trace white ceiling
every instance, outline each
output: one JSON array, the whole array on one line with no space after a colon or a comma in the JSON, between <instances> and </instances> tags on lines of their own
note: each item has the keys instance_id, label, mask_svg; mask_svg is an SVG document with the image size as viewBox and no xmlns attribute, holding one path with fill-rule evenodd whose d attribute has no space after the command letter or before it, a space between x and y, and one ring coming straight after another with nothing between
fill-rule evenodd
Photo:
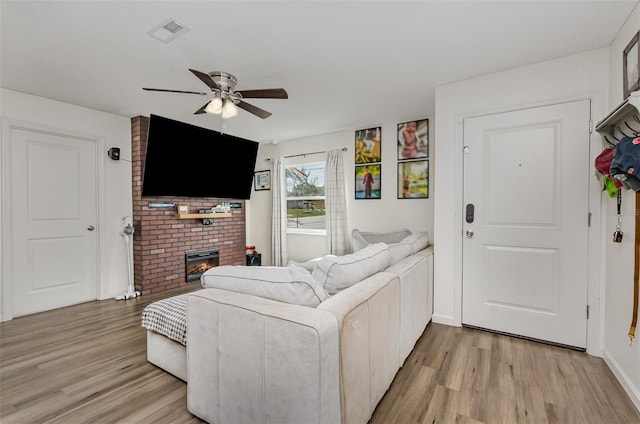
<instances>
[{"instance_id":1,"label":"white ceiling","mask_svg":"<svg viewBox=\"0 0 640 424\"><path fill-rule=\"evenodd\" d=\"M206 92L208 88L187 70L192 68L206 72L221 70L235 74L239 81L236 89L286 88L289 100L259 99L248 101L274 114L265 121L242 110L225 124L225 132L259 141L285 140L347 128L363 128L395 120L399 122L434 114L435 87L458 80L609 46L638 1L376 1L13 1L1 0L1 52L0 80L2 87L128 117L155 114L205 127L222 130L220 116L192 114L208 100L203 96L142 91L141 86ZM146 33L170 17L191 30L167 45Z\"/></svg>"}]
</instances>

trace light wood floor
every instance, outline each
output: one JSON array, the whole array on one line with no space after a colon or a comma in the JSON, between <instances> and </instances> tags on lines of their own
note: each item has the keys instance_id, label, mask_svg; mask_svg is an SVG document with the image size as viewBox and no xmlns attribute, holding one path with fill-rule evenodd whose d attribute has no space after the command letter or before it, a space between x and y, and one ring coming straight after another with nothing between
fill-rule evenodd
<instances>
[{"instance_id":1,"label":"light wood floor","mask_svg":"<svg viewBox=\"0 0 640 424\"><path fill-rule=\"evenodd\" d=\"M159 295L151 295L126 301L98 301L19 318L0 324L0 423L201 423L186 410L186 385L180 380L146 362L146 335L140 324L140 310L150 302L186 291L179 289ZM575 423L586 424L640 423L640 416L602 360L583 353L475 330L430 324L374 413L370 423L476 423Z\"/></svg>"}]
</instances>

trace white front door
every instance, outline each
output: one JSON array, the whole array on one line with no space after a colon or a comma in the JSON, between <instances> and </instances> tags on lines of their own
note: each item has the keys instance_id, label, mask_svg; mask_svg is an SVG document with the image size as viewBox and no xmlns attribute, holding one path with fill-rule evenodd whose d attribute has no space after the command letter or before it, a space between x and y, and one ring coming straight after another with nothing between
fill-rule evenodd
<instances>
[{"instance_id":1,"label":"white front door","mask_svg":"<svg viewBox=\"0 0 640 424\"><path fill-rule=\"evenodd\" d=\"M464 120L464 141L463 282L463 324L474 326L586 349L586 331L588 228L588 183L592 174L589 159L589 133L590 101L584 100L468 119Z\"/></svg>"},{"instance_id":2,"label":"white front door","mask_svg":"<svg viewBox=\"0 0 640 424\"><path fill-rule=\"evenodd\" d=\"M51 309L96 299L97 248L96 165L96 140L23 128L12 127L10 133L10 202L11 268L12 316L18 316Z\"/></svg>"}]
</instances>

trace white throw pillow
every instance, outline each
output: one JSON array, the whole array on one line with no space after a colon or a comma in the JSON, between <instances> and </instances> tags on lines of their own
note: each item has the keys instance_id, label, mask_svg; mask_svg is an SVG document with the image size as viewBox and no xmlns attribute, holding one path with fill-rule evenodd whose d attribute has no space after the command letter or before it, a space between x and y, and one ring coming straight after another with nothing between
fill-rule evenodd
<instances>
[{"instance_id":1,"label":"white throw pillow","mask_svg":"<svg viewBox=\"0 0 640 424\"><path fill-rule=\"evenodd\" d=\"M403 259L413 254L414 252L412 243L407 243L402 241L398 243L389 244L390 256L390 265L393 265L399 262Z\"/></svg>"},{"instance_id":2,"label":"white throw pillow","mask_svg":"<svg viewBox=\"0 0 640 424\"><path fill-rule=\"evenodd\" d=\"M420 231L409 236L403 239L401 243L406 243L411 244L413 249L413 253L416 253L421 250L425 248L429 245L429 236L427 231Z\"/></svg>"},{"instance_id":3,"label":"white throw pillow","mask_svg":"<svg viewBox=\"0 0 640 424\"><path fill-rule=\"evenodd\" d=\"M307 270L301 267L279 267L229 266L218 266L207 270L201 277L202 287L223 289L270 299L286 303L315 307L329 297L326 291L318 284Z\"/></svg>"},{"instance_id":4,"label":"white throw pillow","mask_svg":"<svg viewBox=\"0 0 640 424\"><path fill-rule=\"evenodd\" d=\"M291 261L290 266L294 266L301 267L312 273L317 263L324 257L330 257L335 255L327 255L325 256L316 258L300 263L296 262L292 262Z\"/></svg>"},{"instance_id":5,"label":"white throw pillow","mask_svg":"<svg viewBox=\"0 0 640 424\"><path fill-rule=\"evenodd\" d=\"M332 295L353 285L376 273L385 270L390 264L391 253L388 247L385 243L374 243L354 253L342 256L323 257L316 265L313 272L313 276L318 283L331 295Z\"/></svg>"},{"instance_id":6,"label":"white throw pillow","mask_svg":"<svg viewBox=\"0 0 640 424\"><path fill-rule=\"evenodd\" d=\"M352 232L352 243L354 252L360 250L370 244L375 243L383 243L390 244L399 242L412 233L407 229L401 229L384 233L370 232L363 232L355 228Z\"/></svg>"}]
</instances>

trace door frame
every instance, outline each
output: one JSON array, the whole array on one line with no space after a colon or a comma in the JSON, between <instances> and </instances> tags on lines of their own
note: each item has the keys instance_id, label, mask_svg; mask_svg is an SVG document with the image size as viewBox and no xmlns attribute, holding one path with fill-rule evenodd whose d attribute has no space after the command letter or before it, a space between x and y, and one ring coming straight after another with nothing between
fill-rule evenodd
<instances>
[{"instance_id":1,"label":"door frame","mask_svg":"<svg viewBox=\"0 0 640 424\"><path fill-rule=\"evenodd\" d=\"M605 259L602 254L601 242L605 229L600 227L604 204L601 200L602 188L592 172L588 181L589 191L589 211L591 215L591 224L588 228L588 267L587 300L590 308L587 323L587 353L596 356L602 356L602 349L604 322L603 304L604 298L604 286L602 282ZM483 116L516 111L584 100L590 100L591 133L589 139L589 152L590 164L594 163L595 158L603 149L601 137L595 130L596 117L603 114L597 110L597 106L602 104L601 94L594 91L587 94L495 109L482 110L471 113L461 113L456 116L456 134L455 141L456 151L454 171L456 175L462 175L464 168L464 120ZM463 178L459 177L456 181L455 206L455 232L457 236L453 238L455 252L454 259L454 320L448 324L462 326L462 277L463 263L463 209L464 205L463 192Z\"/></svg>"},{"instance_id":2,"label":"door frame","mask_svg":"<svg viewBox=\"0 0 640 424\"><path fill-rule=\"evenodd\" d=\"M1 118L2 131L0 139L0 162L2 169L0 176L0 262L2 269L0 276L0 322L11 320L13 316L13 286L12 275L13 246L12 217L9 205L11 191L10 180L11 172L10 153L11 131L17 129L72 138L77 138L93 142L95 147L96 199L96 219L97 223L96 246L96 299L100 298L101 286L102 264L100 260L103 246L100 228L105 228L103 211L105 206L104 191L104 166L101 154L104 150L105 141L103 137L92 134L83 133L72 129L54 127L31 122L7 118Z\"/></svg>"}]
</instances>

